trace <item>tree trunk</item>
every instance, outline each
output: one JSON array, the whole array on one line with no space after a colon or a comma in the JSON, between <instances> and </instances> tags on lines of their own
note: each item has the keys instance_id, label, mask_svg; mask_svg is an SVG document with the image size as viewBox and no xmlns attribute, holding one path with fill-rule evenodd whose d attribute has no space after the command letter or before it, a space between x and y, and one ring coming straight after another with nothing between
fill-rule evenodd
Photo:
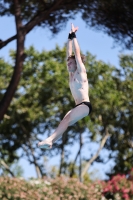
<instances>
[{"instance_id":1,"label":"tree trunk","mask_svg":"<svg viewBox=\"0 0 133 200\"><path fill-rule=\"evenodd\" d=\"M74 167L76 164L77 159L80 154L81 150L83 146L83 142L82 144L81 140L80 138L80 143L81 141L79 149L76 156L74 161L72 165L72 168L70 173L70 177L72 177L74 174ZM81 169L80 168L80 170L81 170Z\"/></svg>"},{"instance_id":2,"label":"tree trunk","mask_svg":"<svg viewBox=\"0 0 133 200\"><path fill-rule=\"evenodd\" d=\"M31 142L29 141L30 148L32 155L33 159L33 163L34 163L37 176L37 178L42 178L43 175L42 172L39 167L37 163L36 158L34 154L34 151L31 145Z\"/></svg>"},{"instance_id":3,"label":"tree trunk","mask_svg":"<svg viewBox=\"0 0 133 200\"><path fill-rule=\"evenodd\" d=\"M61 155L60 164L59 173L59 177L61 175L62 171L63 164L64 160L64 143L62 143L62 144L61 151L62 149Z\"/></svg>"},{"instance_id":4,"label":"tree trunk","mask_svg":"<svg viewBox=\"0 0 133 200\"><path fill-rule=\"evenodd\" d=\"M17 88L18 84L19 83L22 70L23 66L24 54L24 48L25 32L22 23L21 16L21 12L19 2L18 0L14 0L15 10L16 30L17 28L17 48L16 59L15 63L14 72L12 78L5 94L4 95L4 96L0 103L0 120L2 120L9 106Z\"/></svg>"},{"instance_id":5,"label":"tree trunk","mask_svg":"<svg viewBox=\"0 0 133 200\"><path fill-rule=\"evenodd\" d=\"M83 142L82 139L82 134L80 132L80 147L79 151L80 149L79 154L79 181L82 182L82 175L81 177L82 169L82 161L81 150Z\"/></svg>"}]
</instances>

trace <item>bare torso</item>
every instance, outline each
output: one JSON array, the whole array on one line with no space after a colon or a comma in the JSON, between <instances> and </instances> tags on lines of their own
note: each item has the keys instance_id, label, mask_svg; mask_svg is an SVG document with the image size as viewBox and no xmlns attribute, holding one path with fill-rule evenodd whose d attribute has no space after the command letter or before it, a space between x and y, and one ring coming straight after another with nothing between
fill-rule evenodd
<instances>
[{"instance_id":1,"label":"bare torso","mask_svg":"<svg viewBox=\"0 0 133 200\"><path fill-rule=\"evenodd\" d=\"M79 72L78 69L73 73L71 73L73 72L69 73L69 84L72 95L75 101L76 105L84 101L88 101L86 102L90 101L89 98L89 93L88 95L89 89L89 88L87 76L86 71Z\"/></svg>"}]
</instances>

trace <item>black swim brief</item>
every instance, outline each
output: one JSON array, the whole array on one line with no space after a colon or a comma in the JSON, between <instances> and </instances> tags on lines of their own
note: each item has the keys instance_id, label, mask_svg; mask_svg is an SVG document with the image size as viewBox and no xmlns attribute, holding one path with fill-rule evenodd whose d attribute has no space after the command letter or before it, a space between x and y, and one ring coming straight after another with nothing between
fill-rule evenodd
<instances>
[{"instance_id":1,"label":"black swim brief","mask_svg":"<svg viewBox=\"0 0 133 200\"><path fill-rule=\"evenodd\" d=\"M80 106L78 105L84 104L88 106L89 108L89 112L88 116L90 114L92 110L92 106L90 102L83 102L81 103L76 105L75 107Z\"/></svg>"}]
</instances>

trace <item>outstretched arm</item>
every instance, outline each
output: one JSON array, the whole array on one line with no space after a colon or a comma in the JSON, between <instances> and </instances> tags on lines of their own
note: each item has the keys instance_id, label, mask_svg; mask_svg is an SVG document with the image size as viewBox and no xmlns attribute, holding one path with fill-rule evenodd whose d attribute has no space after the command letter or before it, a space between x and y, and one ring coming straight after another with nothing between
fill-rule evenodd
<instances>
[{"instance_id":1,"label":"outstretched arm","mask_svg":"<svg viewBox=\"0 0 133 200\"><path fill-rule=\"evenodd\" d=\"M75 38L74 37L72 41L74 41L72 43L74 52L77 65L77 68L81 71L85 71L85 67L82 61L80 52L80 48L76 37ZM71 26L72 32L75 30L73 23Z\"/></svg>"},{"instance_id":2,"label":"outstretched arm","mask_svg":"<svg viewBox=\"0 0 133 200\"><path fill-rule=\"evenodd\" d=\"M73 40L69 39L67 41L67 60L69 56L72 55L72 41ZM70 33L71 33L71 32L70 31Z\"/></svg>"},{"instance_id":3,"label":"outstretched arm","mask_svg":"<svg viewBox=\"0 0 133 200\"><path fill-rule=\"evenodd\" d=\"M79 44L78 43L77 38L73 38L73 48L75 56L78 60L81 59L80 50Z\"/></svg>"},{"instance_id":4,"label":"outstretched arm","mask_svg":"<svg viewBox=\"0 0 133 200\"><path fill-rule=\"evenodd\" d=\"M71 54L72 56L72 38L71 37L69 38L68 36L67 47L67 59ZM75 33L78 29L78 27L73 27L73 30L71 29L72 30L68 33L71 34L73 32Z\"/></svg>"}]
</instances>

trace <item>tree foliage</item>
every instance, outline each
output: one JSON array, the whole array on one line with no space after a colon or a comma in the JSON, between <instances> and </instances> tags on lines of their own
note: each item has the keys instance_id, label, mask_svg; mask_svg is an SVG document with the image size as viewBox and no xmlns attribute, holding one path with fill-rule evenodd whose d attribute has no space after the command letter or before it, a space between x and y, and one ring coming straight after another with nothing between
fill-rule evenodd
<instances>
[{"instance_id":1,"label":"tree foliage","mask_svg":"<svg viewBox=\"0 0 133 200\"><path fill-rule=\"evenodd\" d=\"M93 27L97 30L101 30L108 34L110 36L114 38L116 42L117 42L125 48L129 49L133 49L133 25L132 23L133 19L133 15L132 11L133 7L133 3L131 0L125 1L127 0L112 0L108 1L104 0L92 0L88 2L88 3L85 7L85 11L83 14L83 19L89 26Z\"/></svg>"},{"instance_id":2,"label":"tree foliage","mask_svg":"<svg viewBox=\"0 0 133 200\"><path fill-rule=\"evenodd\" d=\"M86 21L87 25L94 27L99 30L101 29L105 31L109 35L116 39L120 43L128 48L132 48L133 39L133 27L132 23L133 19L132 8L133 10L133 2L129 0L128 1L122 0L113 0L109 1L103 0L94 0L88 1L84 0L80 1L78 0L70 1L72 0L58 1L58 5L56 0L49 0L41 1L33 0L29 2L28 1L24 1L18 0L21 8L21 14L22 20L26 23L33 21L36 17L36 19L40 18L40 23L36 24L39 26L47 26L54 34L59 32L63 27L65 23L76 13L81 13L82 18ZM15 6L16 1L6 0L1 2L0 16L9 15L15 15L14 4ZM48 18L45 18L41 21L45 14L49 8L51 12Z\"/></svg>"}]
</instances>

